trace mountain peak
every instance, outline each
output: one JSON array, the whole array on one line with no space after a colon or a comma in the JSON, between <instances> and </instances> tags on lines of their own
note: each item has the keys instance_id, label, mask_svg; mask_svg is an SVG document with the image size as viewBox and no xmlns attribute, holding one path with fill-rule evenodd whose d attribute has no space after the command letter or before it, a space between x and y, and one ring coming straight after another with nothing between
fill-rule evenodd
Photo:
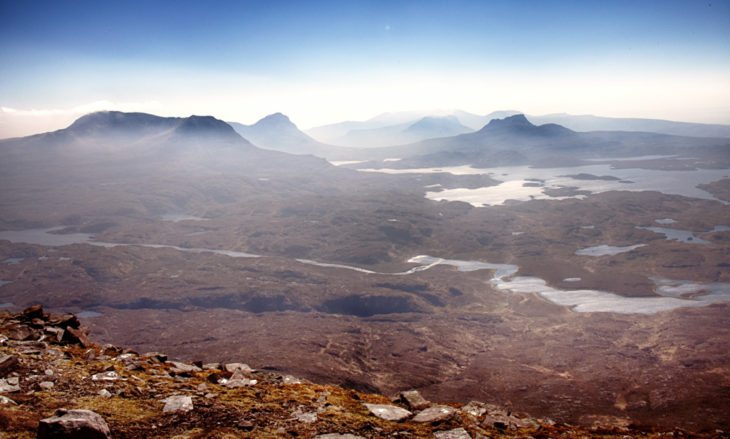
<instances>
[{"instance_id":1,"label":"mountain peak","mask_svg":"<svg viewBox=\"0 0 730 439\"><path fill-rule=\"evenodd\" d=\"M528 120L523 113L499 119L493 119L478 132L481 133L494 133L515 135L542 136L558 136L567 135L574 132L560 125L554 124L535 125Z\"/></svg>"},{"instance_id":2,"label":"mountain peak","mask_svg":"<svg viewBox=\"0 0 730 439\"><path fill-rule=\"evenodd\" d=\"M290 125L296 127L294 123L285 115L282 113L278 112L266 116L258 121L255 125L286 126Z\"/></svg>"},{"instance_id":3,"label":"mountain peak","mask_svg":"<svg viewBox=\"0 0 730 439\"><path fill-rule=\"evenodd\" d=\"M98 131L117 130L115 131L142 128L147 128L165 123L167 119L162 117L144 113L128 113L116 111L99 111L84 115L79 118L70 125L68 129L77 134L87 134Z\"/></svg>"},{"instance_id":4,"label":"mountain peak","mask_svg":"<svg viewBox=\"0 0 730 439\"><path fill-rule=\"evenodd\" d=\"M492 119L484 128L500 128L504 127L506 128L529 127L535 127L526 117L523 113L510 116L499 119Z\"/></svg>"}]
</instances>

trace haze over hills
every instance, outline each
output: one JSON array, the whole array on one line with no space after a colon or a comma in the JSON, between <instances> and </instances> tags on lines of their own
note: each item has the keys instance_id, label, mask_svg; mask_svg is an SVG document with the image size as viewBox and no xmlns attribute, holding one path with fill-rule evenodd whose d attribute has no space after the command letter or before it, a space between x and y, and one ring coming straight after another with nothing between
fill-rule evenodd
<instances>
[{"instance_id":1,"label":"haze over hills","mask_svg":"<svg viewBox=\"0 0 730 439\"><path fill-rule=\"evenodd\" d=\"M403 159L396 162L389 162L386 166L399 168L433 166L444 166L470 164L476 166L487 166L555 163L601 157L633 157L645 155L669 155L683 153L719 155L719 159L725 158L730 139L724 138L695 138L652 133L613 131L599 132L577 132L557 124L533 125L525 115L519 114L501 119L494 119L478 131L450 137L430 139L411 144L370 150L369 153L380 158L397 157Z\"/></svg>"}]
</instances>

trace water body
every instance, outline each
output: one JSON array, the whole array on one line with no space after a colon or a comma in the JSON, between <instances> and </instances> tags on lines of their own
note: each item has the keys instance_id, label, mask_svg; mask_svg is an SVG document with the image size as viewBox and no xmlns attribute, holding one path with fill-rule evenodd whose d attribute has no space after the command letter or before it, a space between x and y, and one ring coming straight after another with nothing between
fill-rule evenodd
<instances>
[{"instance_id":1,"label":"water body","mask_svg":"<svg viewBox=\"0 0 730 439\"><path fill-rule=\"evenodd\" d=\"M167 214L163 214L160 218L164 221L176 222L185 221L207 221L207 219L205 218L189 215L181 213L169 213Z\"/></svg>"},{"instance_id":2,"label":"water body","mask_svg":"<svg viewBox=\"0 0 730 439\"><path fill-rule=\"evenodd\" d=\"M160 244L130 243L114 243L94 241L92 235L83 233L60 234L52 233L63 229L60 227L56 227L45 229L33 229L17 231L4 231L0 232L0 240L6 240L16 243L21 243L34 244L48 246L60 246L76 244L85 244L108 248L125 246L164 249L172 249L183 252L192 253L210 253L223 255L231 257L250 258L260 257L258 255L242 252L226 250L201 248L191 248Z\"/></svg>"},{"instance_id":3,"label":"water body","mask_svg":"<svg viewBox=\"0 0 730 439\"><path fill-rule=\"evenodd\" d=\"M572 278L567 278L563 279L563 282L580 282L582 279L579 277L570 277Z\"/></svg>"},{"instance_id":4,"label":"water body","mask_svg":"<svg viewBox=\"0 0 730 439\"><path fill-rule=\"evenodd\" d=\"M673 219L669 218L664 218L666 219L656 219L655 222L662 225L668 225L676 223L677 222Z\"/></svg>"},{"instance_id":5,"label":"water body","mask_svg":"<svg viewBox=\"0 0 730 439\"><path fill-rule=\"evenodd\" d=\"M81 310L83 311L76 313L77 317L82 318L95 318L103 316L103 314L99 312L88 310Z\"/></svg>"},{"instance_id":6,"label":"water body","mask_svg":"<svg viewBox=\"0 0 730 439\"><path fill-rule=\"evenodd\" d=\"M332 165L336 166L340 166L352 164L364 163L366 161L362 160L359 160L361 161L329 161Z\"/></svg>"},{"instance_id":7,"label":"water body","mask_svg":"<svg viewBox=\"0 0 730 439\"><path fill-rule=\"evenodd\" d=\"M676 241L685 243L696 244L709 244L710 242L702 239L695 236L693 232L685 230L657 227L641 227L637 226L637 228L651 231L658 234L663 234L666 240Z\"/></svg>"},{"instance_id":8,"label":"water body","mask_svg":"<svg viewBox=\"0 0 730 439\"><path fill-rule=\"evenodd\" d=\"M0 280L0 287L1 287L5 285L13 283L11 282L13 281L4 280Z\"/></svg>"},{"instance_id":9,"label":"water body","mask_svg":"<svg viewBox=\"0 0 730 439\"><path fill-rule=\"evenodd\" d=\"M391 174L410 173L420 173L424 174L444 172L459 175L487 174L503 182L497 185L473 189L458 188L427 192L426 197L433 200L460 201L467 202L477 207L500 205L509 200L526 201L534 199L559 200L569 198L585 198L582 194L554 197L544 192L564 187L576 187L578 191L587 191L593 194L618 190L637 192L642 191L657 191L662 193L717 201L728 204L696 186L713 182L728 177L730 173L727 169L706 169L675 171L638 169L614 169L608 164L596 164L572 167L552 168L532 168L528 166L515 166L479 169L468 166L436 168L402 169L363 169L362 172L379 172ZM576 180L566 175L581 174L603 175L615 177L619 180ZM537 180L545 181L544 186L524 185ZM633 182L627 185L626 181Z\"/></svg>"},{"instance_id":10,"label":"water body","mask_svg":"<svg viewBox=\"0 0 730 439\"><path fill-rule=\"evenodd\" d=\"M19 257L21 258L14 258L10 257L12 258L8 258L2 261L3 264L10 265L14 265L18 264L24 260L26 258Z\"/></svg>"},{"instance_id":11,"label":"water body","mask_svg":"<svg viewBox=\"0 0 730 439\"><path fill-rule=\"evenodd\" d=\"M645 244L636 244L638 245L626 246L621 247L617 246L602 245L580 249L575 252L576 255L597 257L609 255L614 255L629 252L641 247L645 246Z\"/></svg>"}]
</instances>

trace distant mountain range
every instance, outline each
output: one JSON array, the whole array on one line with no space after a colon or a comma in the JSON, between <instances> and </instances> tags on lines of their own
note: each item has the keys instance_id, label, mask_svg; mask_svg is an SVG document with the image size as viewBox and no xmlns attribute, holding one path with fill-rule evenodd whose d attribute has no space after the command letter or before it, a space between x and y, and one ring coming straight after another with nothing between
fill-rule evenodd
<instances>
[{"instance_id":1,"label":"distant mountain range","mask_svg":"<svg viewBox=\"0 0 730 439\"><path fill-rule=\"evenodd\" d=\"M499 119L521 113L514 110L496 111L483 116L463 111L452 111L384 113L366 121L349 121L312 128L306 132L313 137L333 144L362 147L375 147L415 142L429 138L460 134L466 131L441 134L434 132L423 131L421 138L405 139L399 136L403 130L425 118L449 118L468 130L477 131L494 119ZM578 132L599 131L626 131L649 132L694 137L730 138L730 125L707 124L636 118L616 118L587 115L573 115L563 113L544 115L526 115L527 119L538 125L550 123L558 124Z\"/></svg>"},{"instance_id":2,"label":"distant mountain range","mask_svg":"<svg viewBox=\"0 0 730 439\"><path fill-rule=\"evenodd\" d=\"M633 157L645 155L663 155L697 153L701 147L704 153L718 152L728 158L727 153L730 143L729 138L708 138L688 137L654 133L615 131L578 132L557 124L534 125L525 115L519 114L500 119L494 119L478 131L455 136L423 140L412 144L367 150L374 159L402 158L398 161L389 161L378 166L407 168L460 165L493 166L525 164L568 163L577 159L616 157Z\"/></svg>"}]
</instances>

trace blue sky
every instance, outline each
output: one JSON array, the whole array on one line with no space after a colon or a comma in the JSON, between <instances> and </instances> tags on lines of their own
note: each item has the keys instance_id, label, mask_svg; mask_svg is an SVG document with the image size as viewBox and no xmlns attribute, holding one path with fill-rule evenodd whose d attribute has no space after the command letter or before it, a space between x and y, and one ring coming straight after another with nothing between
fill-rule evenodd
<instances>
[{"instance_id":1,"label":"blue sky","mask_svg":"<svg viewBox=\"0 0 730 439\"><path fill-rule=\"evenodd\" d=\"M75 113L102 106L170 114L210 113L226 119L250 122L272 111L286 112L303 127L347 118L366 118L382 111L461 108L480 113L511 107L533 113L564 112L653 117L730 123L730 1L439 1L233 1L229 2L151 1L0 1L0 129L0 133L36 120L63 122Z\"/></svg>"}]
</instances>

